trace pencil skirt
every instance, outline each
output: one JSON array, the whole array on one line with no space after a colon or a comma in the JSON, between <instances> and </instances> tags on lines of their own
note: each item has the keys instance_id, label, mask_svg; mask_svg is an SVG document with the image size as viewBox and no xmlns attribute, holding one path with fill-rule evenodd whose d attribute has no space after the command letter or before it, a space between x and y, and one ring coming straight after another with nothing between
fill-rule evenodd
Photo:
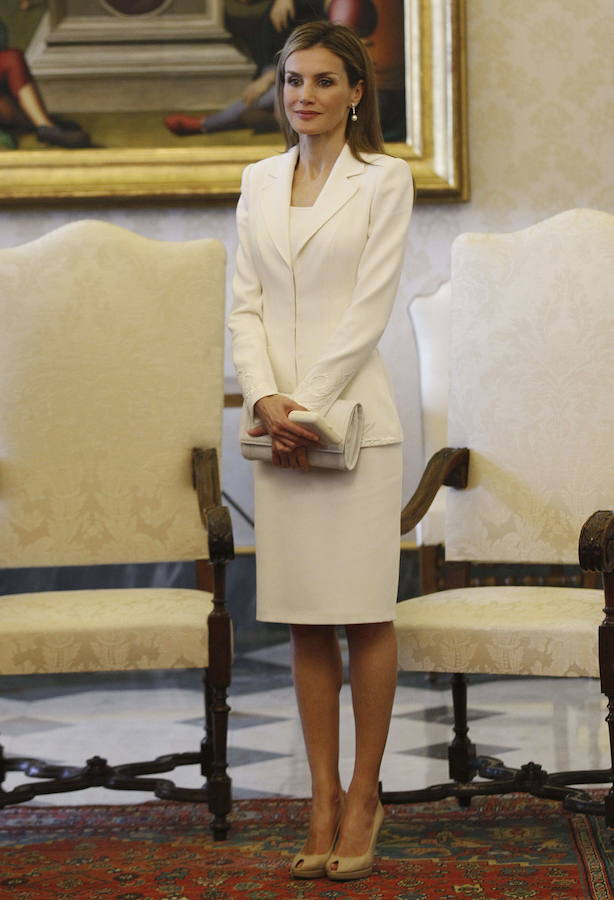
<instances>
[{"instance_id":1,"label":"pencil skirt","mask_svg":"<svg viewBox=\"0 0 614 900\"><path fill-rule=\"evenodd\" d=\"M257 620L295 624L354 624L394 620L398 586L400 547L400 521L403 461L401 443L362 448L356 468L352 472L313 468L307 473L292 469L283 469L264 462L254 462L257 589Z\"/></svg>"}]
</instances>

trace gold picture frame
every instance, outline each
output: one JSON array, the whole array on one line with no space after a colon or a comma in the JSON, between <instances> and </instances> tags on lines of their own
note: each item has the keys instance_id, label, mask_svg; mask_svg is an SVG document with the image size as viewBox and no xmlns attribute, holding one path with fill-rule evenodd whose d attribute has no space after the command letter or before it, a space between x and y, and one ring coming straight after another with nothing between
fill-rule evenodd
<instances>
[{"instance_id":1,"label":"gold picture frame","mask_svg":"<svg viewBox=\"0 0 614 900\"><path fill-rule=\"evenodd\" d=\"M64 200L68 198L150 198L197 198L230 199L238 195L243 166L276 152L275 145L246 144L201 147L58 150L53 149L5 151L0 156L0 201ZM393 155L406 159L412 168L419 201L463 201L469 198L466 104L466 63L465 0L405 0L407 142L387 144L387 150Z\"/></svg>"}]
</instances>

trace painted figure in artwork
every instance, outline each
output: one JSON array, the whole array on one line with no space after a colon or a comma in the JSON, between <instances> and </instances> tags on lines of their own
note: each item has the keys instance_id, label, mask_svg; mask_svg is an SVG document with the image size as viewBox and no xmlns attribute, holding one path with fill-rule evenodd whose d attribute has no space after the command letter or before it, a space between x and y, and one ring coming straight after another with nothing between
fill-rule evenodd
<instances>
[{"instance_id":1,"label":"painted figure in artwork","mask_svg":"<svg viewBox=\"0 0 614 900\"><path fill-rule=\"evenodd\" d=\"M15 149L17 145L17 137L21 133L34 131L39 141L44 144L71 149L81 148L90 146L90 138L76 123L50 116L22 51L18 49L10 47L8 31L4 22L0 19L0 147L6 149Z\"/></svg>"},{"instance_id":2,"label":"painted figure in artwork","mask_svg":"<svg viewBox=\"0 0 614 900\"><path fill-rule=\"evenodd\" d=\"M256 65L256 72L240 98L225 108L206 116L183 113L172 113L164 119L167 129L178 136L182 136L249 128L256 134L280 130L274 111L275 58L293 28L304 22L324 19L351 27L363 41L374 64L383 135L386 141L404 141L406 136L405 111L404 10L403 0L277 0L253 3L248 0L225 0L225 23L237 45Z\"/></svg>"}]
</instances>

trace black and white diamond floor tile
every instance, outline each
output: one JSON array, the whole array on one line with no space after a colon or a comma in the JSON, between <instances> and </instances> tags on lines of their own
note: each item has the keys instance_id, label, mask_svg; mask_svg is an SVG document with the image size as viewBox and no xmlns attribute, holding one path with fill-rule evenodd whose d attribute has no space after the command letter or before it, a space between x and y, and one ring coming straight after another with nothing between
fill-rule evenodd
<instances>
[{"instance_id":1,"label":"black and white diamond floor tile","mask_svg":"<svg viewBox=\"0 0 614 900\"><path fill-rule=\"evenodd\" d=\"M0 729L7 754L37 757L79 765L96 752L113 762L150 758L176 750L194 750L200 741L203 721L202 685L199 672L166 672L158 673L112 673L108 687L103 675L9 677L0 681ZM609 766L605 705L597 681L589 679L501 679L475 678L469 689L471 736L481 754L500 756L513 767L535 759L551 770ZM280 644L236 657L233 684L230 691L229 758L235 796L306 796L311 788L291 678L289 645ZM390 734L382 768L384 790L412 789L447 780L447 743L451 737L451 702L446 678L431 681L421 673L400 673ZM131 803L149 800L148 794L91 789L84 792L39 798L38 803ZM354 734L349 685L345 684L341 694L340 769L345 783L350 779L354 752ZM175 772L177 783L193 787L196 774L187 767ZM9 773L6 788L24 779L20 774Z\"/></svg>"}]
</instances>

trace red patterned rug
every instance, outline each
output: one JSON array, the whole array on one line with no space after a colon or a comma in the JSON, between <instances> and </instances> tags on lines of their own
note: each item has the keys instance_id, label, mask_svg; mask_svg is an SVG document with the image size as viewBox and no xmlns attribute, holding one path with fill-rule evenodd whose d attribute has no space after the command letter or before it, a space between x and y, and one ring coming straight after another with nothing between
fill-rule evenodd
<instances>
[{"instance_id":1,"label":"red patterned rug","mask_svg":"<svg viewBox=\"0 0 614 900\"><path fill-rule=\"evenodd\" d=\"M288 863L301 842L308 821L305 801L266 799L236 801L229 840L214 844L209 833L207 811L200 806L157 802L134 806L12 807L0 811L0 898L14 900L95 900L223 900L242 897L251 900L301 900L367 897L371 900L610 900L614 900L614 850L604 825L590 817L565 813L559 803L511 795L476 799L471 809L461 809L454 801L389 807L379 843L376 871L369 879L344 885L325 880L295 881L288 878Z\"/></svg>"}]
</instances>

